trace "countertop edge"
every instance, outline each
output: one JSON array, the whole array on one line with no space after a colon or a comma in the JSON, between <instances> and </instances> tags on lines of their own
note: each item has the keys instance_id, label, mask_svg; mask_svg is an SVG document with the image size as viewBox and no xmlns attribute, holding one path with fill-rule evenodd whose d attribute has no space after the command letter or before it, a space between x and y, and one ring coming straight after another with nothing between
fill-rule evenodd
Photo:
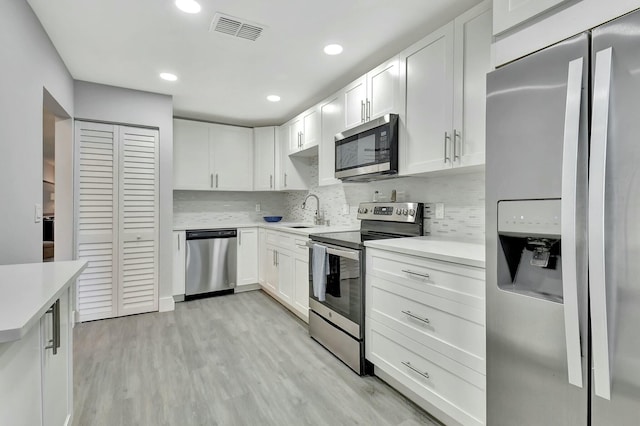
<instances>
[{"instance_id":1,"label":"countertop edge","mask_svg":"<svg viewBox=\"0 0 640 426\"><path fill-rule=\"evenodd\" d=\"M464 265L481 269L486 269L486 261L476 259L459 255L442 253L414 248L400 247L386 245L385 242L392 241L394 240L377 240L375 241L369 241L365 242L365 246L371 248L395 253L411 255L413 256Z\"/></svg>"},{"instance_id":2,"label":"countertop edge","mask_svg":"<svg viewBox=\"0 0 640 426\"><path fill-rule=\"evenodd\" d=\"M54 302L71 284L81 273L87 266L88 262L85 260L75 260L70 262L77 262L79 266L75 273L67 279L64 284L59 287L47 300L39 309L29 315L29 317L25 323L17 328L15 328L0 330L0 343L9 343L9 342L21 340L27 333L40 319Z\"/></svg>"},{"instance_id":3,"label":"countertop edge","mask_svg":"<svg viewBox=\"0 0 640 426\"><path fill-rule=\"evenodd\" d=\"M260 228L264 229L290 233L292 234L308 236L314 234L328 232L337 232L359 230L359 227L355 225L351 226L346 225L326 226L322 226L307 224L301 222L284 222L280 223L248 223L234 224L232 223L226 224L187 226L173 226L173 232L184 232L203 229L227 229ZM291 225L299 225L308 226L308 228L291 228ZM283 225L286 223L290 223L290 225Z\"/></svg>"}]
</instances>

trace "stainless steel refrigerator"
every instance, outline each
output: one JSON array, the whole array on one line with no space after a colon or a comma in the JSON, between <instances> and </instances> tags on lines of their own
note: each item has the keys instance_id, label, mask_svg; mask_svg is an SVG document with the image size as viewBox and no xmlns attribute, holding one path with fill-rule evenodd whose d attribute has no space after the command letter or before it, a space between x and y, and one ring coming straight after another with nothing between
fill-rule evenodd
<instances>
[{"instance_id":1,"label":"stainless steel refrigerator","mask_svg":"<svg viewBox=\"0 0 640 426\"><path fill-rule=\"evenodd\" d=\"M487 425L640 425L640 15L637 11L493 71L487 77L486 245L487 253Z\"/></svg>"}]
</instances>

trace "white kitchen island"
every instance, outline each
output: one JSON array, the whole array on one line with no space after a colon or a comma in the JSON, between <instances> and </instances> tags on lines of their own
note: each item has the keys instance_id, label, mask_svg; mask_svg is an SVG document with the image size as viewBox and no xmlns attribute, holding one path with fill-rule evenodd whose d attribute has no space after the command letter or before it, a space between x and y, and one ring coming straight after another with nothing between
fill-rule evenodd
<instances>
[{"instance_id":1,"label":"white kitchen island","mask_svg":"<svg viewBox=\"0 0 640 426\"><path fill-rule=\"evenodd\" d=\"M11 265L0 266L0 365L0 425L64 425L71 424L73 404L71 313L72 309L71 286L88 263L84 260L72 261Z\"/></svg>"}]
</instances>

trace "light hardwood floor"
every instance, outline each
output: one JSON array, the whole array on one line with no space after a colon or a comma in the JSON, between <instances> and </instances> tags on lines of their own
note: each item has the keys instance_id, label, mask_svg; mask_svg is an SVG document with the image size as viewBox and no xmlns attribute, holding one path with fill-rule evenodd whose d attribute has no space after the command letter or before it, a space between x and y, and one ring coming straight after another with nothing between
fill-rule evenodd
<instances>
[{"instance_id":1,"label":"light hardwood floor","mask_svg":"<svg viewBox=\"0 0 640 426\"><path fill-rule=\"evenodd\" d=\"M175 312L146 314L80 324L74 328L74 425L338 425L435 425L432 418L376 377L359 377L321 346L309 337L306 325L263 292L254 291L177 304Z\"/></svg>"}]
</instances>

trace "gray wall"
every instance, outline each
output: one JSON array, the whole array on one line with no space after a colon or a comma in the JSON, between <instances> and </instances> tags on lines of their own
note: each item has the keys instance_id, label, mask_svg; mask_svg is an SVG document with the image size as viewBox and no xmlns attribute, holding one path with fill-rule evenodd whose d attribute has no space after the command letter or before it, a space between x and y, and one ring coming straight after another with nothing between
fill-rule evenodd
<instances>
[{"instance_id":1,"label":"gray wall","mask_svg":"<svg viewBox=\"0 0 640 426\"><path fill-rule=\"evenodd\" d=\"M158 128L160 140L160 176L160 187L159 200L160 204L159 231L159 298L167 298L172 296L172 240L173 218L173 170L173 109L171 96L139 91L80 81L75 81L75 119L80 120L89 120Z\"/></svg>"},{"instance_id":2,"label":"gray wall","mask_svg":"<svg viewBox=\"0 0 640 426\"><path fill-rule=\"evenodd\" d=\"M0 264L39 262L42 258L42 224L34 222L34 205L42 202L42 182L43 144L42 140L43 114L43 94L45 88L69 115L73 115L73 81L68 71L26 0L0 0L0 57L2 61L0 72L0 217Z\"/></svg>"}]
</instances>

